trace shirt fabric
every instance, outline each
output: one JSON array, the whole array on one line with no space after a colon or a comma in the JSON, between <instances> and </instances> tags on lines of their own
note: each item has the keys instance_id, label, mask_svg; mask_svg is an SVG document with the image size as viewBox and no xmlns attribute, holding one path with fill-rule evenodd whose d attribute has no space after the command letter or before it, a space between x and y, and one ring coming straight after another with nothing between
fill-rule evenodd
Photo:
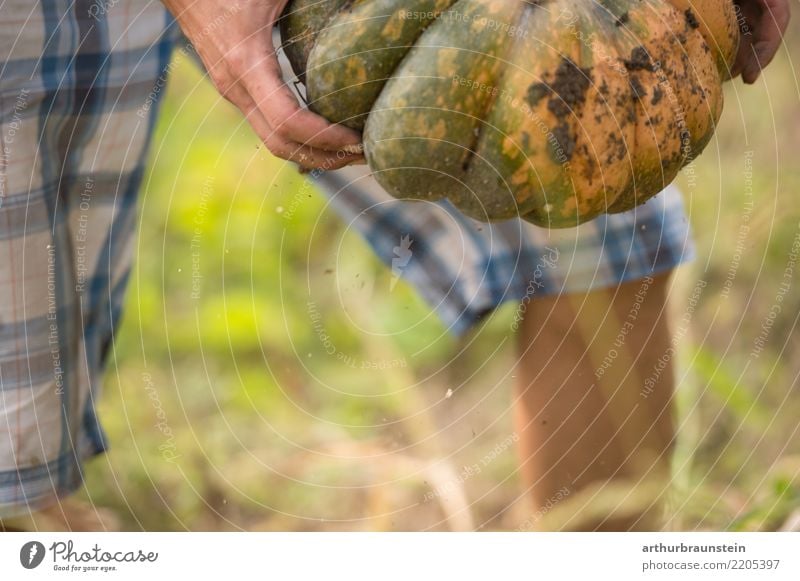
<instances>
[{"instance_id":1,"label":"shirt fabric","mask_svg":"<svg viewBox=\"0 0 800 581\"><path fill-rule=\"evenodd\" d=\"M0 330L0 518L24 513L76 489L82 483L82 461L105 450L107 443L95 413L95 403L129 275L136 218L136 201L163 82L177 30L162 3L145 0L41 0L5 0L0 7L0 49L4 53L0 73Z\"/></svg>"},{"instance_id":2,"label":"shirt fabric","mask_svg":"<svg viewBox=\"0 0 800 581\"><path fill-rule=\"evenodd\" d=\"M454 334L462 334L488 313L503 303L562 293L575 293L610 287L667 271L694 257L694 248L680 192L674 185L641 206L623 214L605 215L574 228L545 229L519 219L487 224L468 218L446 201L434 203L396 200L383 190L364 167L352 167L315 176L322 190L343 219L363 236L377 255L394 273L414 286Z\"/></svg>"}]
</instances>

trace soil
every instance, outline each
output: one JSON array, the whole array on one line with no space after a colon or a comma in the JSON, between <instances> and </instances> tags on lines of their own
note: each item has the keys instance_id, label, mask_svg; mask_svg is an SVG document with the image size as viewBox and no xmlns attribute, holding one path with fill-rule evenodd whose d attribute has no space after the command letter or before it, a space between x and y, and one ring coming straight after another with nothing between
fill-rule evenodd
<instances>
[{"instance_id":1,"label":"soil","mask_svg":"<svg viewBox=\"0 0 800 581\"><path fill-rule=\"evenodd\" d=\"M660 102L663 97L664 92L660 87L656 86L653 90L653 93L650 104L654 106Z\"/></svg>"},{"instance_id":2,"label":"soil","mask_svg":"<svg viewBox=\"0 0 800 581\"><path fill-rule=\"evenodd\" d=\"M687 23L691 28L695 29L699 28L699 23L696 17L691 8L687 8L684 13L685 18Z\"/></svg>"},{"instance_id":3,"label":"soil","mask_svg":"<svg viewBox=\"0 0 800 581\"><path fill-rule=\"evenodd\" d=\"M568 58L563 58L550 85L542 82L533 83L529 86L526 100L531 107L536 106L542 98L549 96L548 109L559 119L569 115L576 107L584 102L586 92L590 85L591 68L581 68Z\"/></svg>"},{"instance_id":4,"label":"soil","mask_svg":"<svg viewBox=\"0 0 800 581\"><path fill-rule=\"evenodd\" d=\"M625 66L629 71L642 70L646 70L651 72L655 72L655 66L646 49L642 46L639 46L632 49L629 60L623 61Z\"/></svg>"},{"instance_id":5,"label":"soil","mask_svg":"<svg viewBox=\"0 0 800 581\"><path fill-rule=\"evenodd\" d=\"M548 109L558 118L562 118L570 114L575 108L583 103L590 84L590 69L579 68L570 58L563 58L555 74L555 78L551 84L551 96L548 102Z\"/></svg>"},{"instance_id":6,"label":"soil","mask_svg":"<svg viewBox=\"0 0 800 581\"><path fill-rule=\"evenodd\" d=\"M573 154L575 150L576 144L575 138L566 122L563 122L552 130L553 137L561 149L566 160L571 160ZM563 162L563 159L556 159L557 162Z\"/></svg>"},{"instance_id":7,"label":"soil","mask_svg":"<svg viewBox=\"0 0 800 581\"><path fill-rule=\"evenodd\" d=\"M548 97L547 109L560 121L552 131L552 135L562 152L565 159L570 160L574 153L576 146L576 138L569 126L567 120L586 99L586 93L591 83L590 79L591 69L580 67L568 58L563 58L555 73L553 81L549 85L542 82L533 83L529 86L526 99L531 108L535 106L544 98Z\"/></svg>"},{"instance_id":8,"label":"soil","mask_svg":"<svg viewBox=\"0 0 800 581\"><path fill-rule=\"evenodd\" d=\"M539 101L550 93L550 88L545 83L540 82L534 83L529 86L526 100L531 107L535 107Z\"/></svg>"},{"instance_id":9,"label":"soil","mask_svg":"<svg viewBox=\"0 0 800 581\"><path fill-rule=\"evenodd\" d=\"M647 95L647 91L641 83L638 77L634 75L631 75L630 80L630 85L633 92L634 98L639 99L643 98Z\"/></svg>"},{"instance_id":10,"label":"soil","mask_svg":"<svg viewBox=\"0 0 800 581\"><path fill-rule=\"evenodd\" d=\"M563 58L555 73L555 77L551 85L551 95L548 101L548 110L561 121L553 130L553 136L561 148L567 161L572 158L576 145L576 138L567 121L567 120L586 99L586 93L591 83L590 79L591 69L580 67L568 58Z\"/></svg>"}]
</instances>

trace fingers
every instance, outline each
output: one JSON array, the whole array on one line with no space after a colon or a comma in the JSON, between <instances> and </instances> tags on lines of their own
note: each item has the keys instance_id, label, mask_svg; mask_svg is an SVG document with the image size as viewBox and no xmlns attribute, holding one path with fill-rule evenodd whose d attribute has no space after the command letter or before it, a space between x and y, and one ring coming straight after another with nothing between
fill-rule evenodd
<instances>
[{"instance_id":1,"label":"fingers","mask_svg":"<svg viewBox=\"0 0 800 581\"><path fill-rule=\"evenodd\" d=\"M359 133L342 125L333 124L308 110L301 108L294 95L282 80L275 55L269 55L264 62L255 64L242 79L243 84L269 125L283 139L300 143L319 149L334 151L345 149L351 150L361 144L361 137Z\"/></svg>"},{"instance_id":2,"label":"fingers","mask_svg":"<svg viewBox=\"0 0 800 581\"><path fill-rule=\"evenodd\" d=\"M284 137L274 130L250 96L243 88L235 94L238 102L237 106L242 110L250 124L272 154L283 159L298 163L302 169L310 170L314 169L331 170L338 169L347 165L360 162L364 157L359 153L350 153L342 149L335 151L324 150L311 147Z\"/></svg>"},{"instance_id":3,"label":"fingers","mask_svg":"<svg viewBox=\"0 0 800 581\"><path fill-rule=\"evenodd\" d=\"M742 34L740 46L735 65L732 72L733 77L741 73L744 83L753 84L759 77L761 72L772 60L780 46L783 34L787 28L790 16L789 4L787 0L752 0L742 3L741 8L749 29Z\"/></svg>"},{"instance_id":4,"label":"fingers","mask_svg":"<svg viewBox=\"0 0 800 581\"><path fill-rule=\"evenodd\" d=\"M739 21L740 41L735 61L731 71L731 79L741 75L744 64L748 63L752 57L753 30L757 27L760 18L762 14L762 10L758 0L739 0L737 4L739 8Z\"/></svg>"},{"instance_id":5,"label":"fingers","mask_svg":"<svg viewBox=\"0 0 800 581\"><path fill-rule=\"evenodd\" d=\"M783 34L787 28L790 15L789 3L784 0L763 0L763 11L757 27L755 31L751 49L752 55L743 66L742 75L744 82L749 83L755 82L763 69L771 62L780 46Z\"/></svg>"},{"instance_id":6,"label":"fingers","mask_svg":"<svg viewBox=\"0 0 800 581\"><path fill-rule=\"evenodd\" d=\"M302 108L289 88L282 80L277 58L271 48L263 47L260 59L257 52L248 47L247 52L236 49L225 57L230 85L222 94L244 113L256 132L271 152L281 158L297 162L303 168L335 169L363 159L360 134L346 127L331 123L320 116Z\"/></svg>"},{"instance_id":7,"label":"fingers","mask_svg":"<svg viewBox=\"0 0 800 581\"><path fill-rule=\"evenodd\" d=\"M330 123L321 117L302 108L288 86L283 82L280 68L272 41L272 29L287 0L237 0L233 7L224 11L225 27L216 25L223 2L196 0L163 0L176 17L199 54L215 86L221 95L241 110L270 151L279 157L296 162L306 168L333 169L363 160L360 146L361 138L358 133L345 127Z\"/></svg>"},{"instance_id":8,"label":"fingers","mask_svg":"<svg viewBox=\"0 0 800 581\"><path fill-rule=\"evenodd\" d=\"M747 84L751 84L755 83L760 75L762 68L768 63L762 63L759 59L758 55L759 53L753 44L750 44L749 48L752 52L743 64L741 72L743 82Z\"/></svg>"}]
</instances>

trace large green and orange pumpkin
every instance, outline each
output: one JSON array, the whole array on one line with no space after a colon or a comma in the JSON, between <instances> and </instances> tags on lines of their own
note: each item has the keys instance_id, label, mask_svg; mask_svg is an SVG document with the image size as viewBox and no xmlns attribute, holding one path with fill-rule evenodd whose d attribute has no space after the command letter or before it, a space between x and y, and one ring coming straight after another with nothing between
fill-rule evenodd
<instances>
[{"instance_id":1,"label":"large green and orange pumpkin","mask_svg":"<svg viewBox=\"0 0 800 581\"><path fill-rule=\"evenodd\" d=\"M722 88L738 46L738 30L732 0L290 0L281 22L282 43L293 69L305 85L309 108L330 120L363 131L366 159L377 181L398 198L432 200L447 198L469 216L486 222L520 216L541 226L570 227L600 215L629 210L662 190L709 142L722 110Z\"/></svg>"}]
</instances>

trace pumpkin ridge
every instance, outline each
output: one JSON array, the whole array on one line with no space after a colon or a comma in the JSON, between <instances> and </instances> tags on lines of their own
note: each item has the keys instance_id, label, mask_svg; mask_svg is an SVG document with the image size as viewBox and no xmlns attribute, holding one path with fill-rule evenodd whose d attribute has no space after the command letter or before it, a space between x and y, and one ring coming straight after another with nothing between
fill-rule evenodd
<instances>
[{"instance_id":1,"label":"pumpkin ridge","mask_svg":"<svg viewBox=\"0 0 800 581\"><path fill-rule=\"evenodd\" d=\"M305 83L307 61L310 53L316 43L316 38L319 34L336 15L339 8L350 4L354 0L294 0L287 5L285 10L280 16L277 24L280 31L281 45L297 77L301 82ZM295 27L302 27L303 31L296 31ZM320 16L315 18L318 11Z\"/></svg>"},{"instance_id":2,"label":"pumpkin ridge","mask_svg":"<svg viewBox=\"0 0 800 581\"><path fill-rule=\"evenodd\" d=\"M491 93L478 117L478 124L475 137L468 148L469 152L462 165L463 171L468 172L471 163L474 159L484 133L484 128L487 123L486 118L488 114L494 107L499 94L504 88L504 82L508 75L509 66L505 66L498 77L493 80L493 85L501 90ZM520 27L524 28L528 22L531 12L540 7L539 0L522 0L519 19ZM514 53L521 41L519 36L513 42L509 42L505 51L494 58L507 65L510 61L507 56ZM459 0L451 7L454 8L463 0ZM495 130L500 130L496 127L491 128Z\"/></svg>"},{"instance_id":3,"label":"pumpkin ridge","mask_svg":"<svg viewBox=\"0 0 800 581\"><path fill-rule=\"evenodd\" d=\"M667 62L657 62L653 69L639 74L651 74L657 83L647 82L654 87L650 99L636 99L637 113L637 125L635 149L637 169L634 173L635 181L632 188L609 209L609 213L616 213L633 208L660 192L707 142L719 109L715 104L721 97L721 93L708 95L712 86L719 88L720 78L713 60L709 60L705 39L691 17L682 9L671 2L660 3L650 0L643 6L657 14L636 16L654 23L646 42L649 53L659 53L659 47L668 43L673 48L670 53L664 53Z\"/></svg>"},{"instance_id":4,"label":"pumpkin ridge","mask_svg":"<svg viewBox=\"0 0 800 581\"><path fill-rule=\"evenodd\" d=\"M631 161L631 152L635 150L635 130L631 127L627 132L634 103L626 103L615 113L613 97L604 93L603 89L613 71L630 73L630 66L647 69L651 64L646 52L632 52L629 59L625 59L614 39L620 26L627 28L632 4L629 0L618 0L614 2L607 1L598 6L602 14L592 18L584 14L579 22L583 34L593 31L602 36L602 53L593 48L591 53L593 76L590 72L587 76L597 90L598 105L607 112L608 132L598 140L590 140L588 144L592 149L585 154L588 160L584 175L580 176L591 183L595 181L594 172L599 171L599 184L595 190L594 213L606 212L631 186L634 174ZM601 155L611 148L617 148L615 162L606 166L601 162ZM579 131L590 134L585 114L578 117ZM636 84L635 77L631 86L629 75L629 85L632 89ZM573 181L572 188L580 189ZM621 35L630 34L624 29ZM590 117L588 123L596 121Z\"/></svg>"},{"instance_id":5,"label":"pumpkin ridge","mask_svg":"<svg viewBox=\"0 0 800 581\"><path fill-rule=\"evenodd\" d=\"M584 210L575 201L581 189L576 178L593 183L596 169L602 169L597 151L609 137L593 129L600 118L593 115L599 106L610 124L617 118L600 86L605 87L605 80L600 71L604 71L605 61L597 49L594 35L604 36L603 22L598 22L581 10L571 11L576 7L566 2L558 2L561 11L557 16L557 23L569 20L565 28L571 37L567 50L563 40L548 50L553 50L551 76L529 86L527 91L528 103L535 108L543 97L550 96L544 108L553 116L545 118L549 132L548 145L549 160L557 170L559 177L554 181L542 184L540 199L535 209L524 216L526 220L548 226L556 225L562 220L553 210L563 204L574 204L574 214L568 220L585 220L601 212L606 205L603 195ZM600 14L612 27L617 20L606 6L599 6ZM579 151L586 163L572 164L573 156ZM600 172L600 185L606 182L605 172ZM534 170L537 162L532 159L528 162ZM601 186L597 194L602 194L608 189ZM612 127L612 133L617 134L617 127ZM624 180L629 181L626 173Z\"/></svg>"},{"instance_id":6,"label":"pumpkin ridge","mask_svg":"<svg viewBox=\"0 0 800 581\"><path fill-rule=\"evenodd\" d=\"M417 0L401 3L396 0L355 0L348 11L340 11L326 29L320 32L318 39L309 56L308 68L315 70L307 89L313 103L312 110L336 122L342 123L356 130L363 130L366 117L385 86L425 31L438 20L438 16L450 9L458 0ZM405 16L426 11L438 15L430 20ZM387 38L387 27L393 24L395 37Z\"/></svg>"},{"instance_id":7,"label":"pumpkin ridge","mask_svg":"<svg viewBox=\"0 0 800 581\"><path fill-rule=\"evenodd\" d=\"M658 135L653 123L661 115L668 115L669 104L660 97L655 97L655 92L664 82L671 88L672 84L667 73L654 61L650 49L645 45L657 43L665 36L664 31L673 32L665 19L676 15L672 6L646 0L629 11L629 16L638 26L640 30L632 39L628 37L621 39L617 49L622 56L625 46L620 44L624 39L629 50L628 58L622 58L622 64L627 69L635 124L632 147L632 162L635 168L629 185L608 208L608 213L616 213L627 210L644 201L639 193L646 188L642 184L672 181L664 163L658 163L655 169L643 170L643 161L636 155L645 145L644 135L649 135L643 127L649 127L657 148L661 147L657 140L664 135ZM643 87L641 77L645 76L649 77L648 73L663 76L658 78L651 96ZM650 11L646 21L650 26L644 27L642 12ZM652 195L659 193L664 188L658 187L653 190ZM648 101L655 110L650 110L645 105ZM636 45L631 47L630 42L635 39ZM666 7L668 14L663 13Z\"/></svg>"}]
</instances>

